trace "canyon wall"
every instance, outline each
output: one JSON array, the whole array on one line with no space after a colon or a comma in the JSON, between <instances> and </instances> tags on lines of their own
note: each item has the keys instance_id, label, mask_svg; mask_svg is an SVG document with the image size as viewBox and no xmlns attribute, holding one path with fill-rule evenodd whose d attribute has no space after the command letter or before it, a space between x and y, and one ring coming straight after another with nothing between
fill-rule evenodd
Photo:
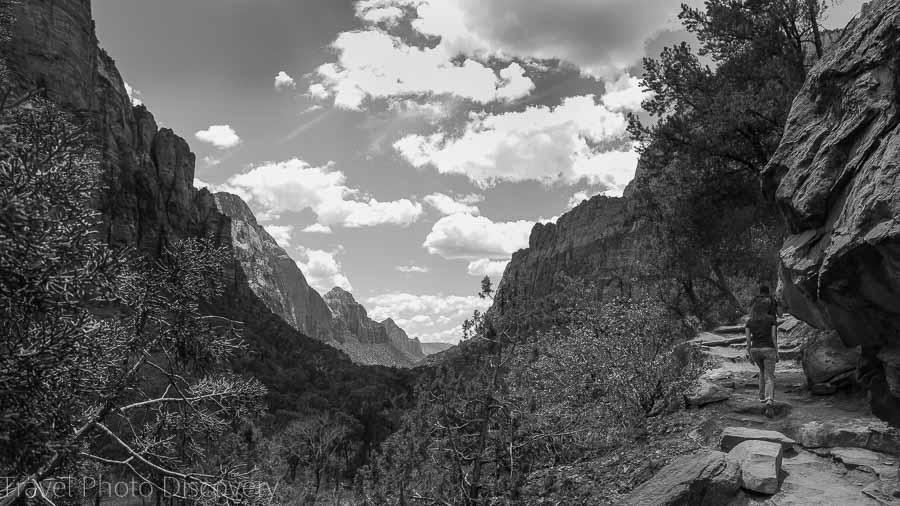
<instances>
[{"instance_id":1,"label":"canyon wall","mask_svg":"<svg viewBox=\"0 0 900 506\"><path fill-rule=\"evenodd\" d=\"M784 298L791 312L815 327L836 330L847 346L861 346L858 379L870 389L874 411L895 423L900 423L900 109L900 2L883 0L871 3L847 34L814 66L793 105L780 146L765 170L765 177L791 230L781 250L781 275Z\"/></svg>"}]
</instances>

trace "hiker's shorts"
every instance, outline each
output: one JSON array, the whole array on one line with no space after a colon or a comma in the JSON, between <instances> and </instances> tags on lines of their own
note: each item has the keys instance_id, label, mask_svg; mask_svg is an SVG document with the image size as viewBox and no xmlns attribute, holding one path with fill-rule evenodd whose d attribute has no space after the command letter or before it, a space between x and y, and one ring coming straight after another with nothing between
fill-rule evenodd
<instances>
[{"instance_id":1,"label":"hiker's shorts","mask_svg":"<svg viewBox=\"0 0 900 506\"><path fill-rule=\"evenodd\" d=\"M753 362L760 366L765 366L767 370L771 364L774 369L774 365L778 360L778 356L776 348L767 347L762 348L751 348L750 351L751 358Z\"/></svg>"}]
</instances>

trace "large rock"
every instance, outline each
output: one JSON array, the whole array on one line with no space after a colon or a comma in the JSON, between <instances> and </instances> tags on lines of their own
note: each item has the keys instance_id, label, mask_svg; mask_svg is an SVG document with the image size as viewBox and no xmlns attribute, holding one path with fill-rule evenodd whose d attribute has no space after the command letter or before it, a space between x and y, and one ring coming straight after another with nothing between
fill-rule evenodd
<instances>
[{"instance_id":1,"label":"large rock","mask_svg":"<svg viewBox=\"0 0 900 506\"><path fill-rule=\"evenodd\" d=\"M784 297L792 313L816 327L837 330L845 345L863 347L859 375L871 392L873 409L879 416L900 423L900 385L894 351L885 356L883 350L900 346L900 187L900 66L896 57L900 52L900 1L878 0L850 27L844 37L810 70L806 83L794 101L780 146L764 171L768 187L772 188L790 230L781 250L781 273Z\"/></svg>"},{"instance_id":2,"label":"large rock","mask_svg":"<svg viewBox=\"0 0 900 506\"><path fill-rule=\"evenodd\" d=\"M827 383L836 382L837 378L843 376L847 373L856 369L859 359L859 353L858 349L846 347L837 332L831 331L820 331L810 328L811 337L807 341L802 354L802 366L810 386Z\"/></svg>"},{"instance_id":3,"label":"large rock","mask_svg":"<svg viewBox=\"0 0 900 506\"><path fill-rule=\"evenodd\" d=\"M727 460L726 453L706 450L695 454L679 457L656 473L652 478L637 488L625 499L624 504L631 506L712 506L726 504L736 495L739 489L740 472L736 462Z\"/></svg>"},{"instance_id":4,"label":"large rock","mask_svg":"<svg viewBox=\"0 0 900 506\"><path fill-rule=\"evenodd\" d=\"M765 441L754 440L741 442L728 453L727 458L728 462L733 462L740 471L740 483L742 488L752 491L771 495L777 493L779 488L779 475L781 471L782 457L783 452L781 444Z\"/></svg>"},{"instance_id":5,"label":"large rock","mask_svg":"<svg viewBox=\"0 0 900 506\"><path fill-rule=\"evenodd\" d=\"M745 427L729 427L723 430L721 445L722 451L729 452L741 443L748 441L760 441L776 443L787 449L792 447L797 442L792 439L779 432Z\"/></svg>"},{"instance_id":6,"label":"large rock","mask_svg":"<svg viewBox=\"0 0 900 506\"><path fill-rule=\"evenodd\" d=\"M689 392L685 396L685 401L688 406L699 407L709 404L726 400L731 397L731 391L712 382L702 378L697 385Z\"/></svg>"},{"instance_id":7,"label":"large rock","mask_svg":"<svg viewBox=\"0 0 900 506\"><path fill-rule=\"evenodd\" d=\"M794 437L801 446L808 448L862 448L879 452L897 455L900 454L900 431L884 422L873 423L865 421L854 421L839 423L824 421L813 421L800 426L795 432Z\"/></svg>"}]
</instances>

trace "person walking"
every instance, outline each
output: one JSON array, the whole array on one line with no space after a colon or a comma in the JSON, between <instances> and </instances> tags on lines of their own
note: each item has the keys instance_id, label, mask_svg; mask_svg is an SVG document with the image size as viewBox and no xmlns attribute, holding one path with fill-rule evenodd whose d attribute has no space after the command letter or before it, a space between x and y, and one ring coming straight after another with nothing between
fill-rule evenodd
<instances>
[{"instance_id":1,"label":"person walking","mask_svg":"<svg viewBox=\"0 0 900 506\"><path fill-rule=\"evenodd\" d=\"M775 366L778 360L777 333L777 303L771 295L768 285L761 285L758 294L751 303L750 316L745 328L747 347L747 352L750 359L759 369L759 400L767 404L767 415L771 416L769 413L774 402L775 378Z\"/></svg>"}]
</instances>

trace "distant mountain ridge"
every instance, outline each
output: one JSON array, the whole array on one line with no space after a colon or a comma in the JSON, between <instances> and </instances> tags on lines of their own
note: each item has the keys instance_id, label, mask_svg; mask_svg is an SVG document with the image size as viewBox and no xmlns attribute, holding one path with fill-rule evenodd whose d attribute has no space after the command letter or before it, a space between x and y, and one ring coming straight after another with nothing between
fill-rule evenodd
<instances>
[{"instance_id":1,"label":"distant mountain ridge","mask_svg":"<svg viewBox=\"0 0 900 506\"><path fill-rule=\"evenodd\" d=\"M214 197L217 209L230 218L231 236L235 256L246 276L250 287L270 310L296 329L345 352L355 362L366 365L384 365L398 367L410 367L424 360L425 356L418 340L409 339L405 332L390 319L380 323L370 319L364 307L355 301L352 294L337 287L322 297L308 282L296 263L256 219L248 205L237 195L219 191Z\"/></svg>"}]
</instances>

